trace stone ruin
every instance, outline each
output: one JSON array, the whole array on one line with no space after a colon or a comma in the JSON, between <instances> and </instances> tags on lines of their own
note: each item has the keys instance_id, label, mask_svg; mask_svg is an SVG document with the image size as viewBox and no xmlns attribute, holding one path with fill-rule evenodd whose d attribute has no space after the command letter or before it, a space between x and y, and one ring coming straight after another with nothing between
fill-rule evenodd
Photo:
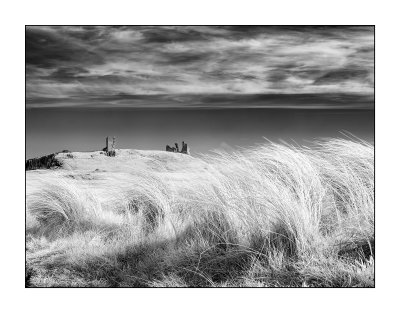
<instances>
[{"instance_id":1,"label":"stone ruin","mask_svg":"<svg viewBox=\"0 0 400 313\"><path fill-rule=\"evenodd\" d=\"M111 140L111 137L107 136L106 139L106 147L102 149L105 153L106 151L106 155L111 157L115 157L116 153L115 152L116 142L116 138L114 137L113 136Z\"/></svg>"},{"instance_id":2,"label":"stone ruin","mask_svg":"<svg viewBox=\"0 0 400 313\"><path fill-rule=\"evenodd\" d=\"M182 148L179 152L179 148L178 143L177 144L176 142L174 147L170 147L169 145L166 145L166 151L171 152L187 154L191 154L189 152L188 144L183 141L182 142Z\"/></svg>"},{"instance_id":3,"label":"stone ruin","mask_svg":"<svg viewBox=\"0 0 400 313\"><path fill-rule=\"evenodd\" d=\"M107 136L106 139L106 147L102 149L106 154L106 155L111 157L115 157L116 153L115 149L116 147L116 138L114 137ZM182 142L182 147L180 151L179 146L177 142L172 148L168 144L166 147L166 151L171 152L186 154L190 154L188 144L183 141Z\"/></svg>"}]
</instances>

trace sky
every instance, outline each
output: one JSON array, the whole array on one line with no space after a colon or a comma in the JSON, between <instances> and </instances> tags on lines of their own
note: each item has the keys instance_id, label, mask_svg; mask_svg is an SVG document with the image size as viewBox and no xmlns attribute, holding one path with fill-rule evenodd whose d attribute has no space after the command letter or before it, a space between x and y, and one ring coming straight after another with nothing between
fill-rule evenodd
<instances>
[{"instance_id":1,"label":"sky","mask_svg":"<svg viewBox=\"0 0 400 313\"><path fill-rule=\"evenodd\" d=\"M371 108L373 104L374 80L374 27L336 27L208 26L126 26L120 27L98 26L27 26L26 31L26 108L41 107L82 107L199 108L262 107L332 107ZM300 101L293 101L293 97L299 97Z\"/></svg>"},{"instance_id":2,"label":"sky","mask_svg":"<svg viewBox=\"0 0 400 313\"><path fill-rule=\"evenodd\" d=\"M155 149L164 150L166 145L185 140L193 153L204 153L217 149L230 150L263 142L267 139L303 142L324 136L338 137L344 131L373 142L374 132L374 28L367 26L340 27L316 26L145 26L26 26L26 158L36 157L67 149L74 151L99 150L103 148L106 136L117 136L117 148Z\"/></svg>"}]
</instances>

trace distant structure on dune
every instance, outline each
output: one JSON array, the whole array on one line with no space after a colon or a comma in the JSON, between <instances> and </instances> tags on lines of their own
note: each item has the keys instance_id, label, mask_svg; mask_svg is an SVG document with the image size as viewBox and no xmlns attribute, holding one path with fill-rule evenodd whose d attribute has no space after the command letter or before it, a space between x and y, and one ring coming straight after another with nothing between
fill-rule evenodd
<instances>
[{"instance_id":1,"label":"distant structure on dune","mask_svg":"<svg viewBox=\"0 0 400 313\"><path fill-rule=\"evenodd\" d=\"M175 143L175 147L171 147L168 145L166 145L166 151L171 152L187 154L191 154L189 152L189 148L187 144L183 140L182 142L182 148L179 152L179 147L177 143Z\"/></svg>"},{"instance_id":2,"label":"distant structure on dune","mask_svg":"<svg viewBox=\"0 0 400 313\"><path fill-rule=\"evenodd\" d=\"M107 147L103 148L104 153L105 151L108 157L109 156L113 157L115 156L116 138L114 137L113 136L111 141L111 137L107 136L106 139L106 146Z\"/></svg>"},{"instance_id":3,"label":"distant structure on dune","mask_svg":"<svg viewBox=\"0 0 400 313\"><path fill-rule=\"evenodd\" d=\"M115 136L112 137L108 136L106 138L106 147L102 149L106 154L107 156L114 157L116 156L116 150L115 152L116 146L116 140ZM178 143L175 143L173 147L166 145L166 151L171 152L186 154L190 154L188 144L183 141L182 142L182 147L180 150Z\"/></svg>"}]
</instances>

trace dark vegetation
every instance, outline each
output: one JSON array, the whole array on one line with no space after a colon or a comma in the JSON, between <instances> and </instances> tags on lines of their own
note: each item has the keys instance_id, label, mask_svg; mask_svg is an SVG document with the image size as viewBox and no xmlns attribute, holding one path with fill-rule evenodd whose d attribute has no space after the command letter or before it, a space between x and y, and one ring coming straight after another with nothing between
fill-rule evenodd
<instances>
[{"instance_id":1,"label":"dark vegetation","mask_svg":"<svg viewBox=\"0 0 400 313\"><path fill-rule=\"evenodd\" d=\"M26 162L25 169L28 170L44 169L48 169L56 167L59 167L63 164L55 158L57 154L58 153L54 154L54 153L49 155L38 158L28 159Z\"/></svg>"}]
</instances>

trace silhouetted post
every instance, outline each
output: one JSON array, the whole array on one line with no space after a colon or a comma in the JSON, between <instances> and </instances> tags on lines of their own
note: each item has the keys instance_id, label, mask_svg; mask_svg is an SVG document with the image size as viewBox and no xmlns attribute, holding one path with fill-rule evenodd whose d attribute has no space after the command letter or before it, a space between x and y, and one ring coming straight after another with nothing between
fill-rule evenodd
<instances>
[{"instance_id":1,"label":"silhouetted post","mask_svg":"<svg viewBox=\"0 0 400 313\"><path fill-rule=\"evenodd\" d=\"M179 148L178 143L175 143L176 152L179 152Z\"/></svg>"},{"instance_id":2,"label":"silhouetted post","mask_svg":"<svg viewBox=\"0 0 400 313\"><path fill-rule=\"evenodd\" d=\"M189 150L187 144L182 141L182 148L181 153L188 154L189 154Z\"/></svg>"}]
</instances>

